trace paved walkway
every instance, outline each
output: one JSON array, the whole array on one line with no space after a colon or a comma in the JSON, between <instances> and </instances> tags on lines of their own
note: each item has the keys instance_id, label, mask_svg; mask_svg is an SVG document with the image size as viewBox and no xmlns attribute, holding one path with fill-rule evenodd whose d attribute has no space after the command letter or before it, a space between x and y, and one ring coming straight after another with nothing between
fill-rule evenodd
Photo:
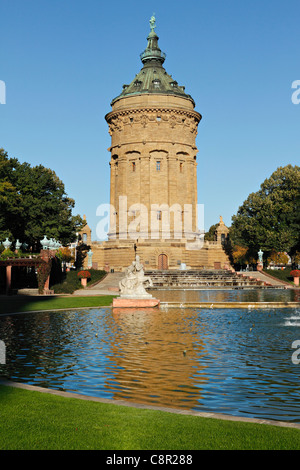
<instances>
[{"instance_id":1,"label":"paved walkway","mask_svg":"<svg viewBox=\"0 0 300 470\"><path fill-rule=\"evenodd\" d=\"M243 270L242 274L246 276L255 278L269 283L274 286L290 287L292 288L293 287L292 285L278 279L277 279L270 277L264 273L259 271L252 271L244 272Z\"/></svg>"},{"instance_id":2,"label":"paved walkway","mask_svg":"<svg viewBox=\"0 0 300 470\"><path fill-rule=\"evenodd\" d=\"M100 281L96 284L90 287L83 289L78 290L73 293L73 295L84 296L108 295L118 295L118 291L119 285L120 280L124 278L125 274L117 272L119 273L108 273L103 280Z\"/></svg>"}]
</instances>

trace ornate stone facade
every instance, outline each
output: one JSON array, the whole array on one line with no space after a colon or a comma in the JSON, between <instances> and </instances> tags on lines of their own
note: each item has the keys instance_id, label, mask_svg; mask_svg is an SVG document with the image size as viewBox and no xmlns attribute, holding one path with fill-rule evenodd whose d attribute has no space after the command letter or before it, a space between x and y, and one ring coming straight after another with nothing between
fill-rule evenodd
<instances>
[{"instance_id":1,"label":"ornate stone facade","mask_svg":"<svg viewBox=\"0 0 300 470\"><path fill-rule=\"evenodd\" d=\"M131 221L130 217L136 217L135 210L139 211L139 205L143 205L147 212L147 218L141 222L139 238L146 238L150 227L155 230L154 221L159 210L163 210L163 206L172 207L177 211L184 210L185 205L191 205L191 232L197 232L196 210L197 206L197 171L195 138L197 133L197 126L201 118L200 114L195 112L191 101L177 96L167 95L150 95L122 97L113 104L113 110L106 117L110 129L111 139L111 159L110 163L111 173L111 196L110 203L114 209L111 215L111 228L117 238L124 238L125 234L120 232L120 217L122 212L120 206L120 198L127 196L127 209L132 208L132 213L128 213L128 225ZM165 238L163 227L160 222L157 235L158 238ZM170 226L171 238L174 238L174 221L170 220Z\"/></svg>"},{"instance_id":2,"label":"ornate stone facade","mask_svg":"<svg viewBox=\"0 0 300 470\"><path fill-rule=\"evenodd\" d=\"M158 47L158 39L152 22L146 50L141 55L143 67L130 85L124 85L122 93L111 102L112 110L105 116L111 138L110 155L110 200L111 208L108 241L92 244L93 258L93 265L99 269L122 271L139 255L145 269L177 269L183 264L190 268L215 267L229 266L229 261L222 247L221 239L212 243L202 242L197 219L197 154L196 139L198 125L202 117L195 109L194 99L165 71L162 65L166 57Z\"/></svg>"}]
</instances>

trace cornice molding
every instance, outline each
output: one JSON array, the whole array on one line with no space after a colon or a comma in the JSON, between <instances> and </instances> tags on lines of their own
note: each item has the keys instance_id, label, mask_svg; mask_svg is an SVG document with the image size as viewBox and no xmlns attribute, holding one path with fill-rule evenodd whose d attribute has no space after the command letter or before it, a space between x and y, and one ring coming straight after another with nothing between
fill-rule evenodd
<instances>
[{"instance_id":1,"label":"cornice molding","mask_svg":"<svg viewBox=\"0 0 300 470\"><path fill-rule=\"evenodd\" d=\"M144 108L124 109L118 111L114 111L106 115L105 118L109 126L109 134L112 135L114 131L122 131L125 125L126 126L140 125L145 128L149 123L158 125L159 126L167 123L172 128L178 125L190 128L190 132L197 134L197 127L202 117L199 113L192 110L185 110L180 108L154 107L142 107Z\"/></svg>"},{"instance_id":2,"label":"cornice molding","mask_svg":"<svg viewBox=\"0 0 300 470\"><path fill-rule=\"evenodd\" d=\"M170 107L163 107L159 106L155 107L148 107L144 106L146 107L137 108L119 109L121 110L112 111L105 116L105 118L108 123L112 120L121 117L129 117L133 115L140 114L168 114L184 116L196 119L199 123L202 118L201 114L196 111L192 110L187 110L182 108Z\"/></svg>"}]
</instances>

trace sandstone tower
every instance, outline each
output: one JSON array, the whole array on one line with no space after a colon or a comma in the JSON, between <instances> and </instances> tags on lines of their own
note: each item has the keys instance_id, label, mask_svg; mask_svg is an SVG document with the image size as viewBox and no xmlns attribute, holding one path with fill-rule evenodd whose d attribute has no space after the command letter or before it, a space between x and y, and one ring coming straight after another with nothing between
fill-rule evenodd
<instances>
[{"instance_id":1,"label":"sandstone tower","mask_svg":"<svg viewBox=\"0 0 300 470\"><path fill-rule=\"evenodd\" d=\"M165 58L158 45L158 37L154 30L155 24L152 18L147 48L141 55L143 67L129 85L124 85L122 93L112 101L112 110L106 117L111 137L111 197L110 201L116 212L111 218L111 226L116 232L117 237L124 237L120 231L122 226L120 205L123 195L127 197L128 210L132 206L132 213L136 209L141 215L141 222L139 238L179 238L173 230L181 231L184 224L184 205L190 205L189 221L190 231L197 233L197 219L196 215L197 197L196 155L197 151L195 140L201 115L193 109L195 104L191 96L186 94L184 90L165 70L163 66ZM168 212L173 207L172 212Z\"/></svg>"},{"instance_id":2,"label":"sandstone tower","mask_svg":"<svg viewBox=\"0 0 300 470\"><path fill-rule=\"evenodd\" d=\"M195 103L193 99L163 67L166 55L159 48L154 16L150 21L150 32L147 38L147 47L141 55L142 68L129 85L123 85L122 93L111 101L112 110L105 116L111 138L110 155L110 227L107 242L93 243L93 263L100 269L122 270L130 264L137 253L146 269L178 269L183 265L192 268L225 267L229 262L220 242L204 243L198 228L197 213L197 188L196 135L201 116L195 109Z\"/></svg>"}]
</instances>

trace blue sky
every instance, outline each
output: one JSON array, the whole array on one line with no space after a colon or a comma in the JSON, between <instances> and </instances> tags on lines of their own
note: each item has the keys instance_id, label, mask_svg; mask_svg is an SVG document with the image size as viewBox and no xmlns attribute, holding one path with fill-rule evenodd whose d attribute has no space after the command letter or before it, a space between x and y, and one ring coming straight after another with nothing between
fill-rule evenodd
<instances>
[{"instance_id":1,"label":"blue sky","mask_svg":"<svg viewBox=\"0 0 300 470\"><path fill-rule=\"evenodd\" d=\"M262 182L280 166L300 164L300 141L299 136L300 106L292 103L292 83L300 78L299 40L300 0L184 0L137 1L65 0L0 0L1 36L0 59L0 79L6 83L6 104L0 104L0 144L10 156L34 165L41 164L54 170L65 185L67 194L76 200L74 213L85 214L96 240L97 206L109 202L109 155L110 138L104 115L110 111L110 101L121 92L123 83L130 83L142 66L139 55L146 48L150 17L155 12L160 47L167 55L164 67L195 100L197 110L203 117L198 130L198 204L204 204L206 230L222 216L229 227L232 217L249 194L258 190Z\"/></svg>"}]
</instances>

